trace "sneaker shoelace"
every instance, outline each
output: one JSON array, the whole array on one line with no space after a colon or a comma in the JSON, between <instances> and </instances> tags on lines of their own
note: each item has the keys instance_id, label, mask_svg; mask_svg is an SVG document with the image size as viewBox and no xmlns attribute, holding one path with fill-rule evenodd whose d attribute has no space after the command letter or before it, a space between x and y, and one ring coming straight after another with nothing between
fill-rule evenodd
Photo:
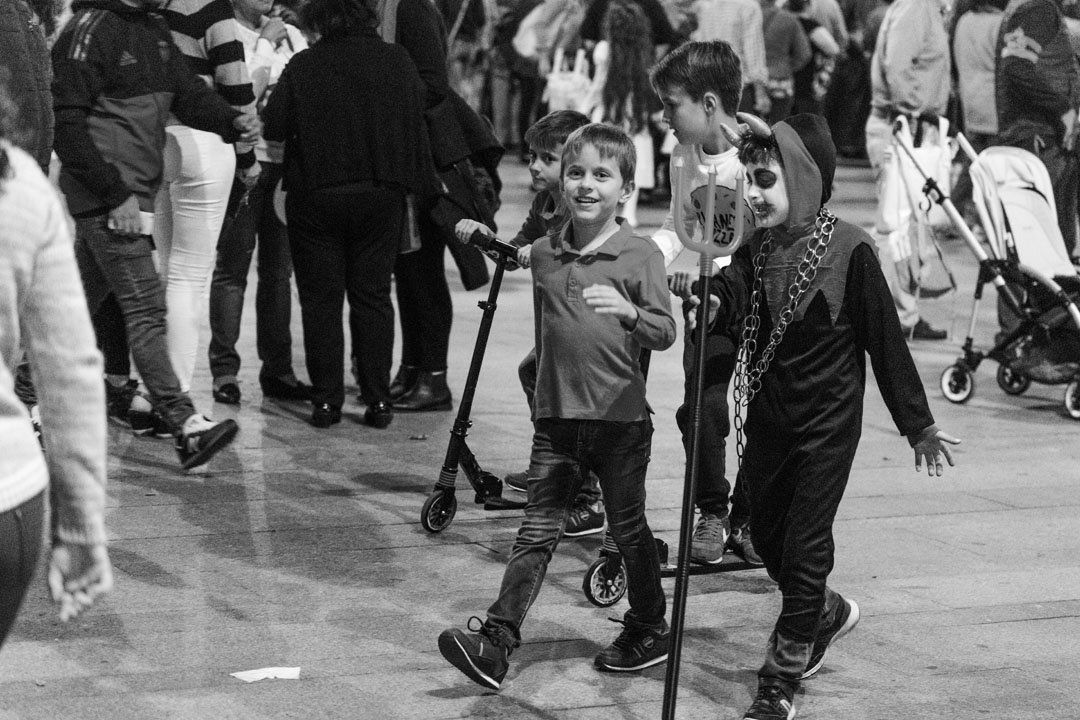
<instances>
[{"instance_id":1,"label":"sneaker shoelace","mask_svg":"<svg viewBox=\"0 0 1080 720\"><path fill-rule=\"evenodd\" d=\"M632 626L622 619L614 618L608 618L611 622L622 625L623 629L612 643L612 647L622 651L626 651L635 650L643 633L641 629Z\"/></svg>"},{"instance_id":2,"label":"sneaker shoelace","mask_svg":"<svg viewBox=\"0 0 1080 720\"><path fill-rule=\"evenodd\" d=\"M787 701L787 698L782 689L776 686L771 685L759 688L755 704L761 703L774 706L779 704L783 701Z\"/></svg>"},{"instance_id":3,"label":"sneaker shoelace","mask_svg":"<svg viewBox=\"0 0 1080 720\"><path fill-rule=\"evenodd\" d=\"M694 537L697 539L717 542L721 542L725 540L723 523L723 519L718 516L710 515L701 517L695 530Z\"/></svg>"},{"instance_id":4,"label":"sneaker shoelace","mask_svg":"<svg viewBox=\"0 0 1080 720\"><path fill-rule=\"evenodd\" d=\"M482 619L476 616L471 616L467 622L466 626L469 631L480 634L487 638L491 643L506 650L508 657L514 647L514 639L512 631L507 627L501 625L497 625L493 627L488 626Z\"/></svg>"}]
</instances>

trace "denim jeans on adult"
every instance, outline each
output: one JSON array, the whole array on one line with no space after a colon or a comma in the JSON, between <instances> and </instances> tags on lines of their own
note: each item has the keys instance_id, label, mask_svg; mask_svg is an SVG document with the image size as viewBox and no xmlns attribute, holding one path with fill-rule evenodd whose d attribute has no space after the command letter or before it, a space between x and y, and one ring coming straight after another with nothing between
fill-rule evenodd
<instances>
[{"instance_id":1,"label":"denim jeans on adult","mask_svg":"<svg viewBox=\"0 0 1080 720\"><path fill-rule=\"evenodd\" d=\"M642 627L662 627L666 609L656 544L645 517L645 478L650 455L652 428L651 420L620 422L545 418L536 421L528 482L528 500L525 515L506 568L498 598L488 611L488 625L506 625L520 640L520 627L541 586L553 552L557 546L585 472L592 471L598 477L604 497L610 532L619 549L626 567L629 606L624 621Z\"/></svg>"},{"instance_id":2,"label":"denim jeans on adult","mask_svg":"<svg viewBox=\"0 0 1080 720\"><path fill-rule=\"evenodd\" d=\"M171 364L166 337L166 312L164 287L153 262L151 241L147 236L129 237L108 230L106 215L76 219L76 256L91 315L95 320L95 331L102 332L97 315L110 296L114 297L123 317L129 345L138 370L154 404L174 433L178 433L185 420L196 413L189 396L183 391Z\"/></svg>"},{"instance_id":3,"label":"denim jeans on adult","mask_svg":"<svg viewBox=\"0 0 1080 720\"><path fill-rule=\"evenodd\" d=\"M256 186L249 191L246 202L241 201L232 220L227 219L217 246L217 259L210 290L210 336L209 357L211 372L216 385L237 381L241 360L235 346L239 337L249 268L257 245L258 249L256 301L256 347L262 366L260 378L293 378L290 328L292 295L291 290L292 264L286 229L277 218L272 201L275 187L281 176L281 164L265 162Z\"/></svg>"}]
</instances>

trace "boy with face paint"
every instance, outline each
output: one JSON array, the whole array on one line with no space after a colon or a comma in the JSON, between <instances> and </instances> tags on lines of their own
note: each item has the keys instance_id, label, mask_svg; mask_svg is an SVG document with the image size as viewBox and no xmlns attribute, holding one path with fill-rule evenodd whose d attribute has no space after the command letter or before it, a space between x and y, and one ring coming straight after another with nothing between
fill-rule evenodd
<instances>
[{"instance_id":1,"label":"boy with face paint","mask_svg":"<svg viewBox=\"0 0 1080 720\"><path fill-rule=\"evenodd\" d=\"M941 476L944 461L954 464L945 443L960 442L936 427L869 236L859 228L834 217L827 209L835 166L835 150L826 121L818 115L798 114L769 128L761 119L739 112L743 132L732 137L746 168L747 196L756 217L756 230L733 255L731 264L712 280L711 294L720 300L718 329L737 321L744 327L735 390L737 419L745 412L746 441L741 469L751 503L751 527L757 551L783 594L783 605L759 673L759 691L744 720L789 720L795 716L793 697L801 682L821 669L830 644L853 628L859 620L859 606L825 585L833 564L832 524L850 472L861 430L867 354L882 395L897 427L914 449L916 471L925 459L929 475Z\"/></svg>"}]
</instances>

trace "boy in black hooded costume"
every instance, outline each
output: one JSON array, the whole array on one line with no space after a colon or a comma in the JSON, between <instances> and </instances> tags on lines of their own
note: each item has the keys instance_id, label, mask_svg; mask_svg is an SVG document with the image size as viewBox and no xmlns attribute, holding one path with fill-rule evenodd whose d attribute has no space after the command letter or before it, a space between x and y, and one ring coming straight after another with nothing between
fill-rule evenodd
<instances>
[{"instance_id":1,"label":"boy in black hooded costume","mask_svg":"<svg viewBox=\"0 0 1080 720\"><path fill-rule=\"evenodd\" d=\"M735 253L731 264L712 280L710 294L719 300L719 318L712 321L712 332L725 332L736 322L743 328L735 390L736 429L747 434L741 464L751 503L751 534L768 571L783 592L783 606L759 673L759 691L744 720L788 720L794 717L793 697L801 681L820 670L830 644L855 626L859 618L858 606L826 586L834 555L832 524L850 472L861 432L866 354L870 357L880 391L896 425L914 449L917 471L925 458L930 475L941 475L944 461L954 464L944 444L960 442L937 429L904 337L870 237L859 228L835 218L824 206L830 195L836 155L827 124L819 115L795 115L770 128L756 116L739 113L742 134L731 138L747 171L747 197L756 215L756 230Z\"/></svg>"}]
</instances>

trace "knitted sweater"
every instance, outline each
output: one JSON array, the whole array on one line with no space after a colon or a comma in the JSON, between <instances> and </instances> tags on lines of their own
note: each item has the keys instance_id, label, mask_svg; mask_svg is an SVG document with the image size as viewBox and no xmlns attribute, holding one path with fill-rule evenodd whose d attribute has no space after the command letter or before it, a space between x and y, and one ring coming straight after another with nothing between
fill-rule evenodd
<instances>
[{"instance_id":1,"label":"knitted sweater","mask_svg":"<svg viewBox=\"0 0 1080 720\"><path fill-rule=\"evenodd\" d=\"M102 366L74 256L72 229L61 199L29 155L0 139L0 151L6 151L10 164L8 175L0 180L0 512L11 510L43 491L51 479L56 493L54 536L67 543L94 544L106 542L103 515L106 475L106 431ZM46 448L44 456L32 430L27 411L15 395L12 370L20 358L20 347L27 349L37 388Z\"/></svg>"}]
</instances>

